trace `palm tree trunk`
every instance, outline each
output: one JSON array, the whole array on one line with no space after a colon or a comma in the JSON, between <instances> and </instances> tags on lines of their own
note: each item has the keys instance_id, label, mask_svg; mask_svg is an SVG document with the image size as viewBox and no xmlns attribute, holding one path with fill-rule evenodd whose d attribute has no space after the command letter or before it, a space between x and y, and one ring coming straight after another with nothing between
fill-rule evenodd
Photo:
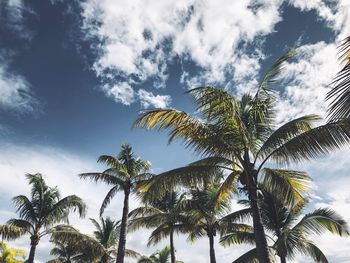
<instances>
[{"instance_id":1,"label":"palm tree trunk","mask_svg":"<svg viewBox=\"0 0 350 263\"><path fill-rule=\"evenodd\" d=\"M248 186L249 195L248 193L251 206L253 221L253 226L255 235L256 245L257 256L260 263L272 263L272 261L269 254L267 241L262 222L260 212L257 201L257 191L256 187L252 186L250 186L249 188Z\"/></svg>"},{"instance_id":2,"label":"palm tree trunk","mask_svg":"<svg viewBox=\"0 0 350 263\"><path fill-rule=\"evenodd\" d=\"M286 263L287 262L285 257L280 257L280 262L282 263Z\"/></svg>"},{"instance_id":3,"label":"palm tree trunk","mask_svg":"<svg viewBox=\"0 0 350 263\"><path fill-rule=\"evenodd\" d=\"M117 254L116 263L124 263L125 252L126 242L126 237L127 225L129 209L129 202L130 188L126 188L124 191L124 202L122 218L120 230L120 234L118 246L118 250Z\"/></svg>"},{"instance_id":4,"label":"palm tree trunk","mask_svg":"<svg viewBox=\"0 0 350 263\"><path fill-rule=\"evenodd\" d=\"M37 244L38 246L39 240L39 236L36 234L35 234L30 237L31 241L30 245L31 245L29 256L27 261L25 262L28 263L33 263L34 261L36 249Z\"/></svg>"},{"instance_id":5,"label":"palm tree trunk","mask_svg":"<svg viewBox=\"0 0 350 263\"><path fill-rule=\"evenodd\" d=\"M175 253L174 243L173 236L174 234L173 230L171 230L170 235L170 243L171 259L171 263L175 263L176 262Z\"/></svg>"},{"instance_id":6,"label":"palm tree trunk","mask_svg":"<svg viewBox=\"0 0 350 263\"><path fill-rule=\"evenodd\" d=\"M210 251L210 263L216 263L215 251L214 246L214 236L210 234L209 236L208 234L209 239Z\"/></svg>"}]
</instances>

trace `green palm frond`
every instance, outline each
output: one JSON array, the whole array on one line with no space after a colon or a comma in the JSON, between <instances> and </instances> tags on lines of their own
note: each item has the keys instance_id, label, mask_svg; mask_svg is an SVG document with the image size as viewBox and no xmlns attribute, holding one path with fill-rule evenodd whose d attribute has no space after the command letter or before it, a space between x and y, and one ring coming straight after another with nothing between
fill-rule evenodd
<instances>
[{"instance_id":1,"label":"green palm frond","mask_svg":"<svg viewBox=\"0 0 350 263\"><path fill-rule=\"evenodd\" d=\"M328 261L326 257L320 249L315 245L311 242L305 242L303 246L300 248L302 253L310 257L316 262L324 263L328 263Z\"/></svg>"},{"instance_id":2,"label":"green palm frond","mask_svg":"<svg viewBox=\"0 0 350 263\"><path fill-rule=\"evenodd\" d=\"M72 210L73 212L77 210L80 217L84 219L86 212L87 208L85 204L81 198L75 195L70 195L60 200L55 204L54 204L52 208L48 213L49 214L48 218L52 219L50 223L55 222L59 222L65 217L66 217L69 211ZM47 222L49 221L48 219Z\"/></svg>"},{"instance_id":3,"label":"green palm frond","mask_svg":"<svg viewBox=\"0 0 350 263\"><path fill-rule=\"evenodd\" d=\"M224 235L220 238L220 244L224 246L225 247L233 245L242 244L250 244L255 245L255 236L254 232L253 232L250 227L249 231L247 228L247 231L238 231L240 230L230 232Z\"/></svg>"},{"instance_id":4,"label":"green palm frond","mask_svg":"<svg viewBox=\"0 0 350 263\"><path fill-rule=\"evenodd\" d=\"M273 84L274 84L280 80L280 75L283 70L286 61L293 57L295 54L295 50L291 49L281 57L270 67L261 81L257 91L256 96L259 96L261 92L265 91L269 91L269 86Z\"/></svg>"},{"instance_id":5,"label":"green palm frond","mask_svg":"<svg viewBox=\"0 0 350 263\"><path fill-rule=\"evenodd\" d=\"M251 220L252 216L251 215L251 209L249 208L245 208L231 213L223 217L222 220L230 223L231 222L244 222L250 220Z\"/></svg>"},{"instance_id":6,"label":"green palm frond","mask_svg":"<svg viewBox=\"0 0 350 263\"><path fill-rule=\"evenodd\" d=\"M322 208L314 210L315 211L304 216L301 220L291 231L301 231L308 234L316 234L318 235L325 231L329 231L330 233L339 235L340 236L348 236L349 234L347 227L347 223L334 211L328 208Z\"/></svg>"},{"instance_id":7,"label":"green palm frond","mask_svg":"<svg viewBox=\"0 0 350 263\"><path fill-rule=\"evenodd\" d=\"M236 187L238 179L240 175L241 174L237 171L235 171L227 175L227 176L220 186L217 192L216 201L217 205L221 203L223 201L227 200L231 198L233 193L238 193L238 191Z\"/></svg>"},{"instance_id":8,"label":"green palm frond","mask_svg":"<svg viewBox=\"0 0 350 263\"><path fill-rule=\"evenodd\" d=\"M147 192L151 195L156 196L162 196L168 191L173 189L180 184L184 186L192 185L196 185L205 183L209 178L221 177L222 175L218 168L213 166L207 165L190 165L187 166L171 170L160 174L156 176L151 180L139 186L139 191L143 192Z\"/></svg>"},{"instance_id":9,"label":"green palm frond","mask_svg":"<svg viewBox=\"0 0 350 263\"><path fill-rule=\"evenodd\" d=\"M97 162L106 164L107 165L110 167L111 167L120 174L127 177L128 175L128 171L124 164L119 160L116 158L112 156L106 155L102 155L98 158Z\"/></svg>"},{"instance_id":10,"label":"green palm frond","mask_svg":"<svg viewBox=\"0 0 350 263\"><path fill-rule=\"evenodd\" d=\"M290 121L283 125L273 132L260 148L257 154L256 158L264 159L273 151L291 139L303 133L312 129L312 125L321 120L321 117L314 115L307 115Z\"/></svg>"},{"instance_id":11,"label":"green palm frond","mask_svg":"<svg viewBox=\"0 0 350 263\"><path fill-rule=\"evenodd\" d=\"M350 119L344 119L342 120L328 123L317 127L303 133L291 139L276 149L266 158L277 162L283 164L287 163L313 159L327 154L333 150L341 148L349 144L350 140Z\"/></svg>"},{"instance_id":12,"label":"green palm frond","mask_svg":"<svg viewBox=\"0 0 350 263\"><path fill-rule=\"evenodd\" d=\"M233 263L259 263L259 260L257 259L256 248L253 249L247 252L232 262Z\"/></svg>"},{"instance_id":13,"label":"green palm frond","mask_svg":"<svg viewBox=\"0 0 350 263\"><path fill-rule=\"evenodd\" d=\"M326 100L331 101L328 111L328 116L330 120L338 120L344 118L350 118L350 37L347 37L342 43L340 47L340 58L345 64L335 78L331 84L333 87L331 91L327 95Z\"/></svg>"},{"instance_id":14,"label":"green palm frond","mask_svg":"<svg viewBox=\"0 0 350 263\"><path fill-rule=\"evenodd\" d=\"M268 192L274 195L285 204L292 207L297 203L303 200L308 193L310 192L311 188L311 179L305 172L290 170L281 169L277 169L263 168L263 175L260 182L261 187Z\"/></svg>"},{"instance_id":15,"label":"green palm frond","mask_svg":"<svg viewBox=\"0 0 350 263\"><path fill-rule=\"evenodd\" d=\"M169 236L171 232L171 227L170 227L165 223L166 224L161 224L154 230L152 232L149 238L147 245L148 246L154 245L158 243Z\"/></svg>"},{"instance_id":16,"label":"green palm frond","mask_svg":"<svg viewBox=\"0 0 350 263\"><path fill-rule=\"evenodd\" d=\"M10 225L4 224L6 225L0 225L0 234L1 238L7 240L11 240L16 239L28 233L28 229L26 228L19 227L14 225Z\"/></svg>"},{"instance_id":17,"label":"green palm frond","mask_svg":"<svg viewBox=\"0 0 350 263\"><path fill-rule=\"evenodd\" d=\"M82 179L88 179L93 181L97 183L99 182L103 182L109 185L119 185L122 189L124 185L124 181L122 180L118 177L114 175L106 173L83 173L78 176Z\"/></svg>"},{"instance_id":18,"label":"green palm frond","mask_svg":"<svg viewBox=\"0 0 350 263\"><path fill-rule=\"evenodd\" d=\"M105 197L101 205L99 214L102 216L104 212L104 211L108 205L109 205L111 201L117 193L117 192L121 190L120 185L115 185L117 186L112 187L108 192Z\"/></svg>"},{"instance_id":19,"label":"green palm frond","mask_svg":"<svg viewBox=\"0 0 350 263\"><path fill-rule=\"evenodd\" d=\"M13 198L13 201L17 209L17 211L19 214L20 218L22 218L33 223L36 223L37 217L38 216L32 202L29 199L29 198L23 195L20 195Z\"/></svg>"}]
</instances>

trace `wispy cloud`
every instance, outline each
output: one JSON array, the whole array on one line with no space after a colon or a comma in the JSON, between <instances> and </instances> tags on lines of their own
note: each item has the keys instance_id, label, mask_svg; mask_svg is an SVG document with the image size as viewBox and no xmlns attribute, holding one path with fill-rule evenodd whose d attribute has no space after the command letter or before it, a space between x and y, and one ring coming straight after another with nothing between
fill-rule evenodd
<instances>
[{"instance_id":1,"label":"wispy cloud","mask_svg":"<svg viewBox=\"0 0 350 263\"><path fill-rule=\"evenodd\" d=\"M32 91L31 86L27 79L12 67L12 64L18 55L19 51L10 45L6 45L0 53L0 108L4 110L9 110L21 113L35 113L40 112L39 100L35 96ZM20 39L25 47L30 42L33 36L33 33L27 25L26 17L35 15L31 8L26 5L24 1L20 0L8 0L0 2L0 11L1 15L0 20L2 29L6 34L6 38ZM1 46L3 44L0 40Z\"/></svg>"}]
</instances>

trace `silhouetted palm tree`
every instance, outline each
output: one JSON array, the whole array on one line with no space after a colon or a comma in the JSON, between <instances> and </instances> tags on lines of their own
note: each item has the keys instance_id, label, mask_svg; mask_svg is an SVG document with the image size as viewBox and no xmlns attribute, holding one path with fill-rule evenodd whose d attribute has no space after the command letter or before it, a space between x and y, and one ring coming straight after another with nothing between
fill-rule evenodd
<instances>
[{"instance_id":1,"label":"silhouetted palm tree","mask_svg":"<svg viewBox=\"0 0 350 263\"><path fill-rule=\"evenodd\" d=\"M151 229L154 229L149 239L148 245L156 244L166 237L169 237L170 247L171 263L175 263L176 261L175 255L174 236L175 232L185 232L188 226L188 217L185 215L182 204L184 196L174 191L166 193L164 196L157 198L152 198L146 201L144 200L146 205L135 209L129 213L132 219L130 225L130 230L133 231L143 227Z\"/></svg>"},{"instance_id":2,"label":"silhouetted palm tree","mask_svg":"<svg viewBox=\"0 0 350 263\"><path fill-rule=\"evenodd\" d=\"M308 202L302 200L292 208L288 208L271 194L264 192L264 197L260 205L263 224L268 231L272 236L274 243L271 247L279 257L281 263L286 263L288 259L293 259L297 253L311 257L316 262L328 263L328 260L321 250L311 241L310 236L320 235L326 231L341 236L348 236L347 224L337 213L330 209L326 208L320 208L302 216L302 212ZM256 249L252 249L234 261L236 263L258 262L257 260ZM226 244L235 244L239 243L235 233L228 233L222 238L221 243ZM255 240L245 240L245 242L251 243Z\"/></svg>"},{"instance_id":3,"label":"silhouetted palm tree","mask_svg":"<svg viewBox=\"0 0 350 263\"><path fill-rule=\"evenodd\" d=\"M130 145L124 144L121 151L118 156L114 157L114 156L103 155L98 158L98 161L106 164L110 167L101 173L96 172L79 174L82 179L90 179L96 182L104 182L112 187L103 201L100 211L100 215L102 215L106 207L118 191L123 191L124 195L124 201L118 246L118 250L116 262L119 263L123 263L125 254L126 238L128 220L129 206L129 196L136 188L137 184L150 177L148 171L150 167L150 162L141 160L139 157L135 156Z\"/></svg>"},{"instance_id":4,"label":"silhouetted palm tree","mask_svg":"<svg viewBox=\"0 0 350 263\"><path fill-rule=\"evenodd\" d=\"M250 217L251 212L250 209L244 209L228 214L230 210L230 196L227 196L227 198L218 200L220 188L218 182L211 182L203 187L190 189L190 198L184 207L190 212L188 212L192 222L192 225L188 228L189 234L188 240L193 241L199 238L206 237L209 239L209 249L210 263L216 263L215 248L214 246L216 237L218 233L222 235L230 231L234 231L238 234L243 235L248 235L251 239L253 230L250 226L240 223L236 223L235 221Z\"/></svg>"},{"instance_id":5,"label":"silhouetted palm tree","mask_svg":"<svg viewBox=\"0 0 350 263\"><path fill-rule=\"evenodd\" d=\"M86 207L82 199L75 195L68 196L61 199L61 195L57 187L49 187L45 182L41 174L27 174L26 176L31 186L31 196L28 198L27 196L21 195L14 197L13 200L19 214L19 219L10 219L7 223L7 227L1 227L3 231L1 231L5 237L14 237L29 233L31 242L30 245L31 246L28 260L25 262L33 263L35 255L36 248L41 238L46 235L50 234L57 229L55 225L61 222L67 222L69 213L71 211L78 211L81 217L85 216ZM7 228L9 232L5 232Z\"/></svg>"}]
</instances>

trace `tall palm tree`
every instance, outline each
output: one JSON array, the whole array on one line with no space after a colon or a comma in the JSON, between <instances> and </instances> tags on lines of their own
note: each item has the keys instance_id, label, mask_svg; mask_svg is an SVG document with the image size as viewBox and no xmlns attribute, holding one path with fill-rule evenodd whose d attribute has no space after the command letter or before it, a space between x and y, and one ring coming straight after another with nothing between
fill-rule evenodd
<instances>
[{"instance_id":1,"label":"tall palm tree","mask_svg":"<svg viewBox=\"0 0 350 263\"><path fill-rule=\"evenodd\" d=\"M135 156L130 145L124 143L120 152L116 157L107 155L103 155L98 158L98 162L107 164L110 167L101 173L100 172L86 173L80 174L80 177L84 179L90 179L96 182L103 182L112 186L102 203L100 211L101 217L105 209L117 192L123 191L124 195L124 201L118 246L118 250L116 262L119 263L123 263L125 254L126 238L128 220L129 206L129 197L132 192L135 191L137 184L150 177L148 171L150 167L150 163Z\"/></svg>"},{"instance_id":2,"label":"tall palm tree","mask_svg":"<svg viewBox=\"0 0 350 263\"><path fill-rule=\"evenodd\" d=\"M348 236L347 223L334 211L328 208L319 208L303 216L301 215L307 204L307 201L301 201L292 208L287 207L271 194L264 192L264 197L261 201L261 210L262 220L265 227L272 235L274 239L274 244L270 247L276 251L281 263L286 263L288 259L293 259L297 253L303 254L310 257L316 262L328 263L328 260L321 250L309 239L311 236L320 235L326 231L341 236ZM236 263L253 262L257 259L256 250L254 249L249 251L234 261ZM235 233L228 233L222 238L221 243L226 245L239 243L237 241L242 241L237 238ZM254 240L245 240L244 242L252 243Z\"/></svg>"},{"instance_id":3,"label":"tall palm tree","mask_svg":"<svg viewBox=\"0 0 350 263\"><path fill-rule=\"evenodd\" d=\"M0 263L22 263L25 258L25 251L21 250L22 249L9 248L5 242L1 241L0 244Z\"/></svg>"},{"instance_id":4,"label":"tall palm tree","mask_svg":"<svg viewBox=\"0 0 350 263\"><path fill-rule=\"evenodd\" d=\"M85 216L86 207L82 199L75 195L68 196L61 199L60 193L57 187L49 187L45 182L41 174L37 173L38 174L27 174L26 176L31 186L31 193L30 198L24 195L20 195L12 198L19 214L19 219L10 219L7 223L8 227L2 227L4 236L6 237L14 235L18 237L24 234L30 234L30 246L31 246L28 260L25 262L33 263L35 255L36 248L41 238L46 235L50 234L57 228L56 224L63 222L68 222L68 218L70 211L77 211L81 217ZM21 229L22 230L16 233L16 229ZM9 232L5 232L7 228Z\"/></svg>"},{"instance_id":5,"label":"tall palm tree","mask_svg":"<svg viewBox=\"0 0 350 263\"><path fill-rule=\"evenodd\" d=\"M152 254L151 256L147 257L144 256L140 258L137 262L138 263L169 263L170 256L171 252L171 250L169 246L166 246L166 247L159 251L156 251L158 252Z\"/></svg>"},{"instance_id":6,"label":"tall palm tree","mask_svg":"<svg viewBox=\"0 0 350 263\"><path fill-rule=\"evenodd\" d=\"M60 262L67 262L68 258L72 263L89 262L110 263L114 261L117 254L117 245L119 233L119 222L113 221L108 217L105 219L101 217L101 223L94 219L90 219L95 227L95 230L92 236L84 234L73 228L60 229L52 234L51 240L56 246L50 253L59 257L54 260L60 260ZM126 248L126 256L136 258L140 256L137 252Z\"/></svg>"},{"instance_id":7,"label":"tall palm tree","mask_svg":"<svg viewBox=\"0 0 350 263\"><path fill-rule=\"evenodd\" d=\"M228 172L222 187L222 194L230 190L238 183L242 192L248 196L252 210L254 231L256 240L257 254L260 262L271 262L271 259L258 205L259 193L258 181L260 177L264 177L277 194L288 204L292 205L299 201L303 193L307 187L304 183L304 174L285 169L266 168L267 164L276 163L280 165L316 158L325 154L350 142L350 118L314 127L322 119L315 115L308 115L290 121L276 129L276 122L274 108L276 98L270 86L276 82L283 67L284 62L292 56L294 52L288 52L271 67L261 81L255 94L246 93L240 99L223 90L212 87L202 87L190 90L188 93L192 95L197 106L196 111L200 118L192 117L187 113L171 109L157 109L148 111L142 114L135 123L135 127L155 128L169 130L169 142L176 138L182 138L185 142L186 146L201 154L204 158L187 166L162 173L143 186L144 191L163 192L180 183L185 185L195 181L200 184L205 176L214 176L217 169L222 169Z\"/></svg>"},{"instance_id":8,"label":"tall palm tree","mask_svg":"<svg viewBox=\"0 0 350 263\"><path fill-rule=\"evenodd\" d=\"M343 68L339 71L337 75L331 84L333 87L331 91L327 95L326 100L331 101L330 106L328 110L328 116L331 120L335 120L345 118L349 118L350 116L350 55L350 37L347 37L342 43L339 50L340 52L340 58L344 64Z\"/></svg>"},{"instance_id":9,"label":"tall palm tree","mask_svg":"<svg viewBox=\"0 0 350 263\"><path fill-rule=\"evenodd\" d=\"M169 243L171 259L171 263L176 263L174 240L174 234L177 232L185 232L189 223L188 218L185 214L183 208L184 196L175 191L171 191L166 193L162 198L151 198L143 197L144 201L146 205L137 208L130 212L130 218L132 218L130 225L130 231L134 231L142 227L153 229L147 245L156 244L166 237L169 237Z\"/></svg>"},{"instance_id":10,"label":"tall palm tree","mask_svg":"<svg viewBox=\"0 0 350 263\"><path fill-rule=\"evenodd\" d=\"M250 209L248 208L228 214L230 207L230 201L229 196L226 198L218 201L218 193L220 189L217 182L213 182L201 188L193 188L190 192L190 198L186 205L186 209L189 211L190 217L193 223L189 228L189 235L188 239L193 242L195 240L206 236L209 240L209 248L210 263L216 263L215 248L214 246L217 233L221 235L230 231L234 231L238 234L243 236L246 235L252 236L253 229L247 225L234 222L246 218L250 218Z\"/></svg>"}]
</instances>

